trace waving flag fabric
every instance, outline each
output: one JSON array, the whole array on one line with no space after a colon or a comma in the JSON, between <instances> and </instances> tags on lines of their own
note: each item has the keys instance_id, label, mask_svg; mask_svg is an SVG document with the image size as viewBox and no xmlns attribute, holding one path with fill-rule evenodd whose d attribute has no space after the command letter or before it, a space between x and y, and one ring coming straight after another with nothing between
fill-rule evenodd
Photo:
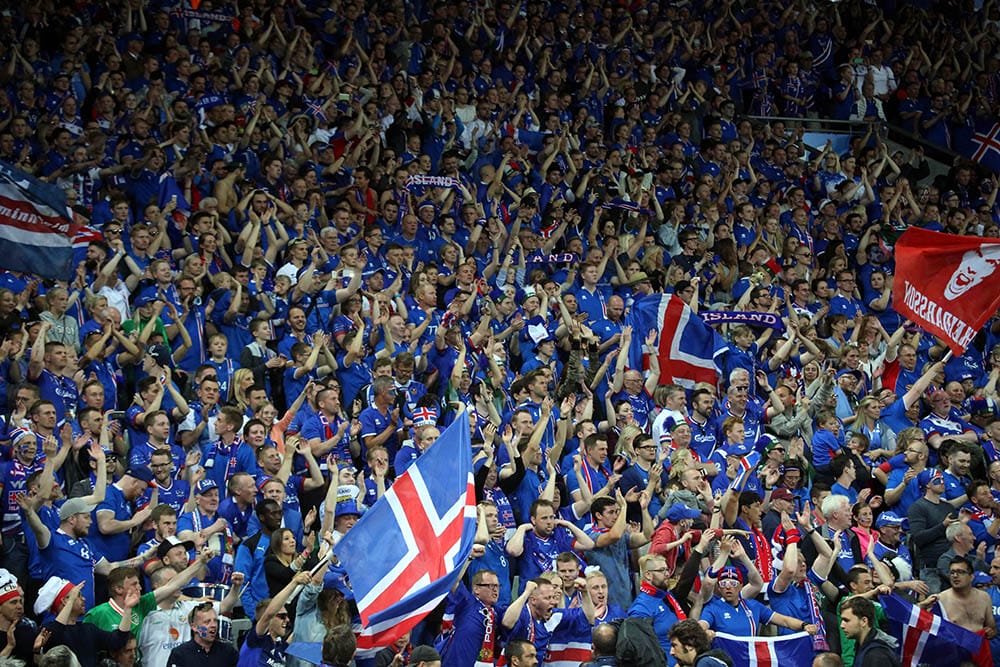
<instances>
[{"instance_id":1,"label":"waving flag fabric","mask_svg":"<svg viewBox=\"0 0 1000 667\"><path fill-rule=\"evenodd\" d=\"M996 239L959 236L910 227L895 244L896 268L894 308L902 315L918 323L929 332L943 339L956 355L961 355L985 323L1000 307L1000 291L997 287L1000 276L1000 243Z\"/></svg>"},{"instance_id":2,"label":"waving flag fabric","mask_svg":"<svg viewBox=\"0 0 1000 667\"><path fill-rule=\"evenodd\" d=\"M787 667L812 664L814 653L812 639L808 633L802 632L773 638L757 637L741 637L719 632L716 635L713 646L724 651L732 658L734 667Z\"/></svg>"},{"instance_id":3,"label":"waving flag fabric","mask_svg":"<svg viewBox=\"0 0 1000 667\"><path fill-rule=\"evenodd\" d=\"M902 665L919 664L924 654L937 665L957 665L972 658L973 662L980 667L989 667L993 664L989 650L989 644L984 637L965 629L911 603L898 595L880 595L879 600L890 622L890 634L901 641Z\"/></svg>"},{"instance_id":4,"label":"waving flag fabric","mask_svg":"<svg viewBox=\"0 0 1000 667\"><path fill-rule=\"evenodd\" d=\"M994 172L1000 173L1000 123L991 120L977 122L975 129L956 137L955 150Z\"/></svg>"},{"instance_id":5,"label":"waving flag fabric","mask_svg":"<svg viewBox=\"0 0 1000 667\"><path fill-rule=\"evenodd\" d=\"M761 453L754 451L743 457L740 462L737 476L733 479L728 488L738 492L742 492L753 473L760 463Z\"/></svg>"},{"instance_id":6,"label":"waving flag fabric","mask_svg":"<svg viewBox=\"0 0 1000 667\"><path fill-rule=\"evenodd\" d=\"M43 182L5 162L0 162L0 241L7 250L0 254L0 267L15 271L32 273L45 278L63 280L72 279L75 226L63 191L54 185Z\"/></svg>"},{"instance_id":7,"label":"waving flag fabric","mask_svg":"<svg viewBox=\"0 0 1000 667\"><path fill-rule=\"evenodd\" d=\"M627 319L633 328L632 343L629 349L629 368L642 369L642 344L649 331L653 329L660 331L657 357L660 368L660 384L678 384L690 389L699 382L717 383L721 368L718 361L727 348L725 341L679 298L673 295L654 294L643 297L634 303Z\"/></svg>"},{"instance_id":8,"label":"waving flag fabric","mask_svg":"<svg viewBox=\"0 0 1000 667\"><path fill-rule=\"evenodd\" d=\"M426 452L421 455L344 537L334 549L348 575L364 627L358 642L359 649L389 645L413 627L442 601L456 581L460 568L471 551L476 525L476 511L471 460L469 415L464 410Z\"/></svg>"}]
</instances>

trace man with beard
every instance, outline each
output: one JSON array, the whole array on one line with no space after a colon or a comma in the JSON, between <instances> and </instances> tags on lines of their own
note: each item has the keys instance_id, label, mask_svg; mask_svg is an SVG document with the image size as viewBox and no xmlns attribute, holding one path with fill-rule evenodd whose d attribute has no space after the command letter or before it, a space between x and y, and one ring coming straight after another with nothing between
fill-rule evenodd
<instances>
[{"instance_id":1,"label":"man with beard","mask_svg":"<svg viewBox=\"0 0 1000 667\"><path fill-rule=\"evenodd\" d=\"M668 633L680 620L685 619L688 609L688 596L698 576L698 569L700 561L717 535L721 536L721 530L704 530L698 544L692 551L673 588L668 587L670 574L663 556L655 554L648 554L640 558L639 563L641 575L640 591L627 612L628 617L650 618L653 624L653 628L670 665L675 665Z\"/></svg>"},{"instance_id":2,"label":"man with beard","mask_svg":"<svg viewBox=\"0 0 1000 667\"><path fill-rule=\"evenodd\" d=\"M488 570L494 573L498 578L500 587L497 600L500 604L507 605L511 600L510 565L505 550L505 540L506 528L500 523L498 509L494 503L487 499L477 504L478 517L476 538L476 544L484 545L484 555L470 562L468 570L473 577L479 570Z\"/></svg>"}]
</instances>

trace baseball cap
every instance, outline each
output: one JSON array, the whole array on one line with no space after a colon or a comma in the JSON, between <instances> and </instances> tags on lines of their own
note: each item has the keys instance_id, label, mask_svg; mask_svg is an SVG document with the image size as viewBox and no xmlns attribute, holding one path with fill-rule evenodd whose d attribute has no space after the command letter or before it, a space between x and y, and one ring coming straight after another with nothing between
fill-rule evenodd
<instances>
[{"instance_id":1,"label":"baseball cap","mask_svg":"<svg viewBox=\"0 0 1000 667\"><path fill-rule=\"evenodd\" d=\"M147 353L155 362L159 367L169 367L171 364L171 357L170 352L166 346L158 344L150 345L147 349Z\"/></svg>"},{"instance_id":2,"label":"baseball cap","mask_svg":"<svg viewBox=\"0 0 1000 667\"><path fill-rule=\"evenodd\" d=\"M196 494L202 495L213 489L219 489L218 484L214 480L210 479L204 479L199 481L196 487Z\"/></svg>"},{"instance_id":3,"label":"baseball cap","mask_svg":"<svg viewBox=\"0 0 1000 667\"><path fill-rule=\"evenodd\" d=\"M70 498L63 503L59 510L59 517L61 522L74 515L78 514L91 513L97 505L88 503L82 498Z\"/></svg>"},{"instance_id":4,"label":"baseball cap","mask_svg":"<svg viewBox=\"0 0 1000 667\"><path fill-rule=\"evenodd\" d=\"M140 465L130 467L126 470L125 475L142 481L147 484L153 481L154 477L152 471L146 466Z\"/></svg>"},{"instance_id":5,"label":"baseball cap","mask_svg":"<svg viewBox=\"0 0 1000 667\"><path fill-rule=\"evenodd\" d=\"M429 645L417 645L410 653L408 664L412 665L416 665L422 662L437 662L442 660L441 655L434 648Z\"/></svg>"},{"instance_id":6,"label":"baseball cap","mask_svg":"<svg viewBox=\"0 0 1000 667\"><path fill-rule=\"evenodd\" d=\"M771 494L771 500L781 500L794 501L794 495L787 489L783 487L778 487L773 490Z\"/></svg>"},{"instance_id":7,"label":"baseball cap","mask_svg":"<svg viewBox=\"0 0 1000 667\"><path fill-rule=\"evenodd\" d=\"M989 586L993 584L992 578L988 574L981 572L976 571L973 575L972 586Z\"/></svg>"},{"instance_id":8,"label":"baseball cap","mask_svg":"<svg viewBox=\"0 0 1000 667\"><path fill-rule=\"evenodd\" d=\"M904 521L899 515L888 510L887 512L882 512L876 519L874 526L877 529L887 526L894 526L901 527Z\"/></svg>"},{"instance_id":9,"label":"baseball cap","mask_svg":"<svg viewBox=\"0 0 1000 667\"><path fill-rule=\"evenodd\" d=\"M190 540L181 540L175 535L168 537L158 545L156 552L157 557L161 559L166 556L169 551L175 547L182 546L185 550L189 551L195 548L195 543Z\"/></svg>"},{"instance_id":10,"label":"baseball cap","mask_svg":"<svg viewBox=\"0 0 1000 667\"><path fill-rule=\"evenodd\" d=\"M701 512L688 506L682 502L675 502L668 510L666 514L666 518L673 523L687 519L692 520L700 518Z\"/></svg>"},{"instance_id":11,"label":"baseball cap","mask_svg":"<svg viewBox=\"0 0 1000 667\"><path fill-rule=\"evenodd\" d=\"M943 476L940 470L929 468L922 471L918 476L918 485L921 492L925 490L932 483L943 483Z\"/></svg>"},{"instance_id":12,"label":"baseball cap","mask_svg":"<svg viewBox=\"0 0 1000 667\"><path fill-rule=\"evenodd\" d=\"M134 306L138 307L146 305L155 301L159 298L156 289L152 287L149 287L139 292L134 301Z\"/></svg>"},{"instance_id":13,"label":"baseball cap","mask_svg":"<svg viewBox=\"0 0 1000 667\"><path fill-rule=\"evenodd\" d=\"M990 415L994 414L994 410L992 402L989 398L977 398L969 400L969 412L973 415Z\"/></svg>"}]
</instances>

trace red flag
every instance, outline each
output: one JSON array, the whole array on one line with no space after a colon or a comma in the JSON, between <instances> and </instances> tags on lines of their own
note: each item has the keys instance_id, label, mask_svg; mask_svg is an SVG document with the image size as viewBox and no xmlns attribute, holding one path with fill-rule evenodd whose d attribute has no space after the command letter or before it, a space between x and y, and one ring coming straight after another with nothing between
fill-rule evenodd
<instances>
[{"instance_id":1,"label":"red flag","mask_svg":"<svg viewBox=\"0 0 1000 667\"><path fill-rule=\"evenodd\" d=\"M1000 243L993 239L952 235L910 227L895 244L896 266L895 291L893 302L896 311L921 325L926 330L944 340L957 356L962 354L982 326L1000 307Z\"/></svg>"}]
</instances>

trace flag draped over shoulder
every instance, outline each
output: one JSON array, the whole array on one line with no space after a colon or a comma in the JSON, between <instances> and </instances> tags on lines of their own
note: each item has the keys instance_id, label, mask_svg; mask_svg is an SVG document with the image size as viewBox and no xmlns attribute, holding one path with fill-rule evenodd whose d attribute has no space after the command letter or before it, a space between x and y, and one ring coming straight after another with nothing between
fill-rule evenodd
<instances>
[{"instance_id":1,"label":"flag draped over shoulder","mask_svg":"<svg viewBox=\"0 0 1000 667\"><path fill-rule=\"evenodd\" d=\"M66 202L65 193L54 185L39 180L17 169L5 162L0 162L0 239L6 250L0 254L0 267L15 271L32 273L44 278L62 280L72 279L73 265L73 243L76 226Z\"/></svg>"},{"instance_id":2,"label":"flag draped over shoulder","mask_svg":"<svg viewBox=\"0 0 1000 667\"><path fill-rule=\"evenodd\" d=\"M742 637L719 632L716 636L712 646L726 652L731 658L735 667L793 667L812 664L814 654L812 638L808 633L803 632L777 637Z\"/></svg>"},{"instance_id":3,"label":"flag draped over shoulder","mask_svg":"<svg viewBox=\"0 0 1000 667\"><path fill-rule=\"evenodd\" d=\"M879 600L890 622L889 633L900 641L903 665L919 664L923 656L937 665L957 665L971 658L978 667L991 667L993 663L989 651L989 644L983 636L965 629L913 604L898 595L880 595Z\"/></svg>"},{"instance_id":4,"label":"flag draped over shoulder","mask_svg":"<svg viewBox=\"0 0 1000 667\"><path fill-rule=\"evenodd\" d=\"M959 236L910 227L895 244L896 270L893 305L900 314L916 322L929 332L945 340L956 355L962 354L985 323L1000 307L1000 243L995 239Z\"/></svg>"},{"instance_id":5,"label":"flag draped over shoulder","mask_svg":"<svg viewBox=\"0 0 1000 667\"><path fill-rule=\"evenodd\" d=\"M471 551L476 525L476 509L471 460L469 414L463 411L426 452L422 454L345 536L334 550L347 572L364 628L358 640L359 649L389 645L413 627L442 601L454 584L461 568Z\"/></svg>"},{"instance_id":6,"label":"flag draped over shoulder","mask_svg":"<svg viewBox=\"0 0 1000 667\"><path fill-rule=\"evenodd\" d=\"M660 331L657 356L659 363L661 384L677 384L692 389L697 382L717 383L721 368L718 361L727 348L725 341L677 296L664 294L654 294L640 298L633 305L626 322L633 327L632 343L629 349L629 368L642 369L642 343L650 330Z\"/></svg>"}]
</instances>

